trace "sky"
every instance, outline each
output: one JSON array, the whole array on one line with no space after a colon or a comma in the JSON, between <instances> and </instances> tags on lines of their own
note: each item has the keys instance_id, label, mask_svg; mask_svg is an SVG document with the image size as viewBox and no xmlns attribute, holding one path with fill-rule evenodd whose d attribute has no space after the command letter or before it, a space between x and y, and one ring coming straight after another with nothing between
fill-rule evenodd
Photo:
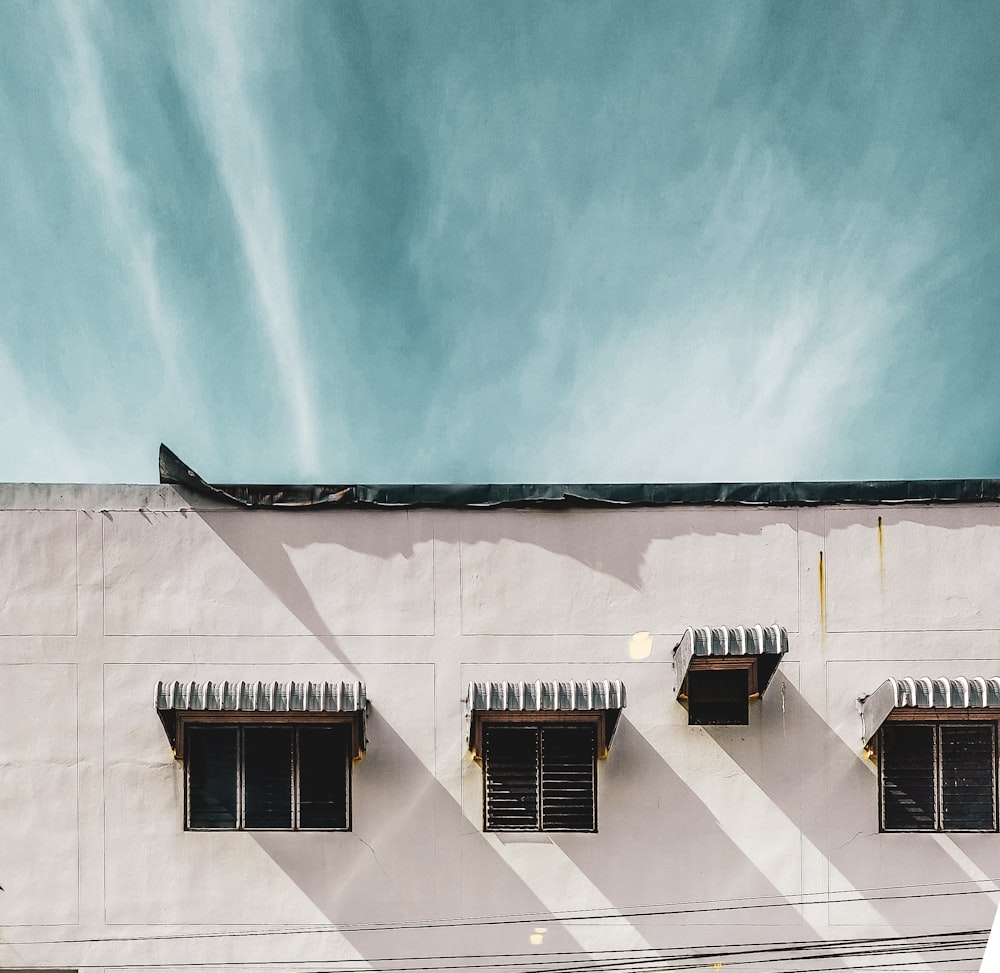
<instances>
[{"instance_id":1,"label":"sky","mask_svg":"<svg viewBox=\"0 0 1000 973\"><path fill-rule=\"evenodd\" d=\"M1000 6L995 0L867 2L437 0L2 2L0 24L0 481L155 483L161 440L210 482L636 482L1000 477Z\"/></svg>"}]
</instances>

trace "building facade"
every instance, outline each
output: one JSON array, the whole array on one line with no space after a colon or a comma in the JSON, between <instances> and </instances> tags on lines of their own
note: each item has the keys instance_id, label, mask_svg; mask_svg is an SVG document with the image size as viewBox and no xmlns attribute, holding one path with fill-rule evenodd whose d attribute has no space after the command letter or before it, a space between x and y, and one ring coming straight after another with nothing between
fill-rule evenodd
<instances>
[{"instance_id":1,"label":"building facade","mask_svg":"<svg viewBox=\"0 0 1000 973\"><path fill-rule=\"evenodd\" d=\"M997 723L1000 713L1000 507L994 484L749 487L751 503L719 486L610 498L611 487L576 498L506 487L496 508L427 487L369 502L331 488L310 509L280 509L281 491L266 491L268 507L240 507L265 496L165 483L155 486L4 485L0 500L0 968L61 970L672 969L872 969L893 961L896 969L975 969L997 904Z\"/></svg>"}]
</instances>

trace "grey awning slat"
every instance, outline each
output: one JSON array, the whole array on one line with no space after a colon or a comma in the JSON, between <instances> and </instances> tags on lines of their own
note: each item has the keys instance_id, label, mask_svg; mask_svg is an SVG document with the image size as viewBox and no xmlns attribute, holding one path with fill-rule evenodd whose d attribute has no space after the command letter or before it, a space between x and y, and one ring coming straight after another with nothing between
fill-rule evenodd
<instances>
[{"instance_id":1,"label":"grey awning slat","mask_svg":"<svg viewBox=\"0 0 1000 973\"><path fill-rule=\"evenodd\" d=\"M179 742L176 731L178 713L224 714L229 713L288 714L347 714L355 717L356 748L359 752L365 747L365 722L367 699L365 684L361 682L240 681L158 681L155 693L155 706L172 745L176 748Z\"/></svg>"},{"instance_id":2,"label":"grey awning slat","mask_svg":"<svg viewBox=\"0 0 1000 973\"><path fill-rule=\"evenodd\" d=\"M472 719L470 730L470 746L476 752L475 739L479 721L485 713L543 714L558 713L599 713L603 715L602 751L606 751L610 745L621 711L626 705L625 685L621 680L547 681L472 682L469 686L467 700Z\"/></svg>"},{"instance_id":3,"label":"grey awning slat","mask_svg":"<svg viewBox=\"0 0 1000 973\"><path fill-rule=\"evenodd\" d=\"M348 712L363 711L366 703L365 685L360 682L262 682L258 681L188 682L161 682L156 683L156 705L158 710L259 712Z\"/></svg>"},{"instance_id":4,"label":"grey awning slat","mask_svg":"<svg viewBox=\"0 0 1000 973\"><path fill-rule=\"evenodd\" d=\"M1000 709L1000 678L974 677L924 677L887 678L872 694L857 700L862 719L862 741L867 745L890 714L897 708L914 709L958 710L967 709Z\"/></svg>"},{"instance_id":5,"label":"grey awning slat","mask_svg":"<svg viewBox=\"0 0 1000 973\"><path fill-rule=\"evenodd\" d=\"M606 680L602 681L560 681L474 682L470 684L468 698L470 710L513 711L566 711L620 709L625 707L625 688L621 680Z\"/></svg>"},{"instance_id":6,"label":"grey awning slat","mask_svg":"<svg viewBox=\"0 0 1000 973\"><path fill-rule=\"evenodd\" d=\"M741 658L767 656L780 657L788 652L788 633L780 624L750 626L687 628L674 651L674 662L677 696L681 697L689 668L694 658ZM762 694L770 677L769 668L757 690Z\"/></svg>"}]
</instances>

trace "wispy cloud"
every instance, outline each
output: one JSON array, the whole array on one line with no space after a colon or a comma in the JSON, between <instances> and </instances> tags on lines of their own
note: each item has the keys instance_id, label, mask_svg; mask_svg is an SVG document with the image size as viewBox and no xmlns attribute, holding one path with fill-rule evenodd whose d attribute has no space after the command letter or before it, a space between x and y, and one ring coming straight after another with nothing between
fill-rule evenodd
<instances>
[{"instance_id":1,"label":"wispy cloud","mask_svg":"<svg viewBox=\"0 0 1000 973\"><path fill-rule=\"evenodd\" d=\"M682 479L942 475L996 468L997 309L996 75L985 3L973 19L938 5L914 17L877 7L727 7L595 4L584 18L573 3L532 7L531 18L506 4L457 15L449 4L132 4L75 0L45 8L0 3L0 140L11 193L0 194L4 343L27 388L45 387L69 437L162 437L219 478L293 479L345 474L362 479Z\"/></svg>"},{"instance_id":2,"label":"wispy cloud","mask_svg":"<svg viewBox=\"0 0 1000 973\"><path fill-rule=\"evenodd\" d=\"M869 456L886 436L875 417L884 379L892 368L901 324L914 310L913 280L941 254L942 240L918 219L893 219L876 204L851 202L840 211L815 197L780 150L743 147L706 223L688 245L712 256L679 290L670 264L647 282L649 293L635 312L610 316L601 334L590 332L585 343L568 341L584 308L567 301L551 310L534 362L526 363L520 377L523 396L548 386L561 390L561 400L517 447L517 464L548 480L569 469L591 479L729 480L898 475L904 460L887 440L877 468L850 468L859 452ZM596 263L590 250L615 219L602 204L582 216L567 235L592 244L564 248L559 278L580 280L580 261Z\"/></svg>"},{"instance_id":3,"label":"wispy cloud","mask_svg":"<svg viewBox=\"0 0 1000 973\"><path fill-rule=\"evenodd\" d=\"M303 333L292 267L286 247L286 223L268 149L267 138L247 82L244 54L257 40L241 31L241 21L246 19L247 9L238 10L226 2L183 6L189 58L184 66L191 97L198 107L238 228L241 246L247 260L280 385L291 414L298 459L302 472L315 472L318 456L316 409L312 375L303 346Z\"/></svg>"},{"instance_id":4,"label":"wispy cloud","mask_svg":"<svg viewBox=\"0 0 1000 973\"><path fill-rule=\"evenodd\" d=\"M6 347L0 342L0 386L3 390L3 412L0 418L0 466L7 471L4 478L24 482L90 482L107 480L107 469L117 470L120 478L131 477L142 480L141 471L149 465L148 446L125 437L116 438L109 443L103 436L99 453L90 442L82 443L63 427L62 410L37 383L27 380ZM0 330L4 329L5 321L0 318Z\"/></svg>"},{"instance_id":5,"label":"wispy cloud","mask_svg":"<svg viewBox=\"0 0 1000 973\"><path fill-rule=\"evenodd\" d=\"M100 192L111 241L130 270L141 301L144 317L161 356L166 374L165 387L172 392L177 390L180 368L178 351L179 327L163 288L158 267L156 232L144 213L137 178L125 160L118 144L105 95L101 58L91 34L89 13L98 8L84 3L64 2L58 8L69 43L70 60L63 74L64 93L69 106L70 133Z\"/></svg>"}]
</instances>

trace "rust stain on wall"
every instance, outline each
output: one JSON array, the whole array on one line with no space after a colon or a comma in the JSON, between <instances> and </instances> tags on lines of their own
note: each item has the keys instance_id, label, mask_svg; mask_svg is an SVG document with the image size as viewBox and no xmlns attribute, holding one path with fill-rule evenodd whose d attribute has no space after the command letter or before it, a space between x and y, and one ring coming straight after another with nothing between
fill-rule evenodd
<instances>
[{"instance_id":1,"label":"rust stain on wall","mask_svg":"<svg viewBox=\"0 0 1000 973\"><path fill-rule=\"evenodd\" d=\"M880 603L884 613L885 591L885 573L886 569L885 564L884 535L883 520L881 515L877 519L877 536L879 560L879 573Z\"/></svg>"}]
</instances>

